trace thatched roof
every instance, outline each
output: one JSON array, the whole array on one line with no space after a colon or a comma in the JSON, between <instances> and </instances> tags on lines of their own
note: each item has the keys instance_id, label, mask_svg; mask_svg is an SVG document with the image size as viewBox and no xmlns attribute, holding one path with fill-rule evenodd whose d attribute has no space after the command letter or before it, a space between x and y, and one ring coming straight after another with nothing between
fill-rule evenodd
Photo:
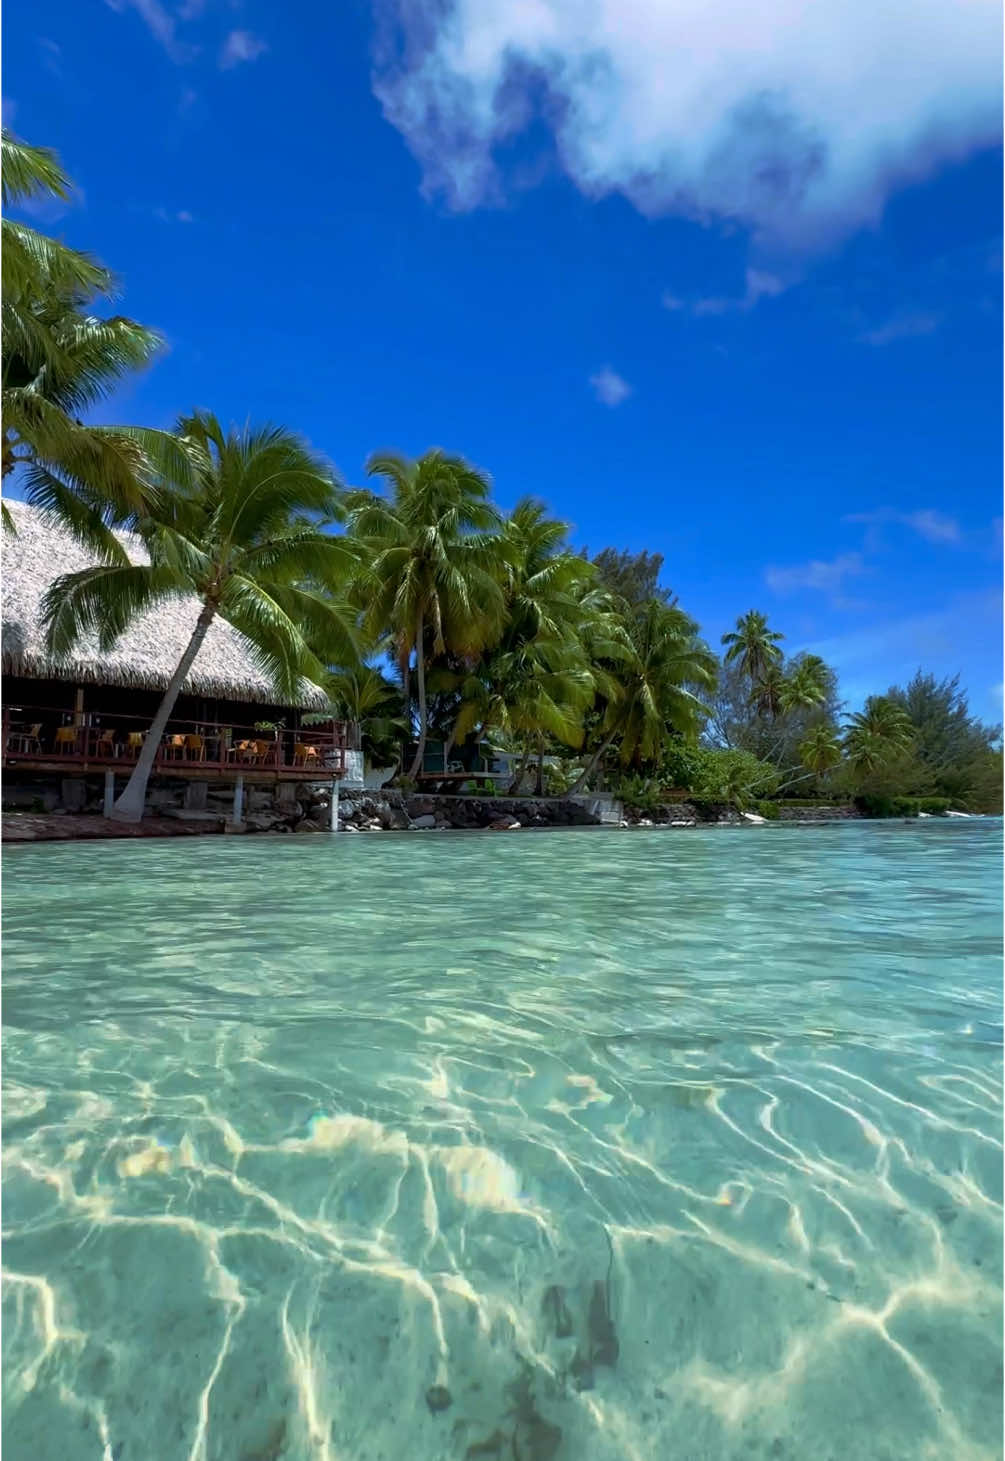
<instances>
[{"instance_id":1,"label":"thatched roof","mask_svg":"<svg viewBox=\"0 0 1005 1461\"><path fill-rule=\"evenodd\" d=\"M47 516L25 504L7 499L6 504L16 524L16 533L2 532L2 671L20 676L164 691L190 639L200 608L196 596L171 600L136 620L110 651L101 651L94 639L81 639L70 657L56 662L46 650L41 620L41 600L54 579L64 573L80 571L95 562L93 556ZM224 620L213 621L182 691L214 699L280 704L286 702L256 664L249 641ZM320 709L329 702L321 688L305 680L297 705ZM132 561L140 563L148 561L145 549L135 534L118 534Z\"/></svg>"}]
</instances>

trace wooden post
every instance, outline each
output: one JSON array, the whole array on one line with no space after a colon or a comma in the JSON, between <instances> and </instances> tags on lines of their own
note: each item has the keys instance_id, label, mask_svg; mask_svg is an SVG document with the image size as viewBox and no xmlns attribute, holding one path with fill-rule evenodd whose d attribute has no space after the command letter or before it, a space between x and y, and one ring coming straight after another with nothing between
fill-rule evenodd
<instances>
[{"instance_id":1,"label":"wooden post","mask_svg":"<svg viewBox=\"0 0 1005 1461\"><path fill-rule=\"evenodd\" d=\"M106 769L104 776L104 790L103 815L106 819L110 817L113 804L114 804L114 789L115 775L113 769Z\"/></svg>"},{"instance_id":2,"label":"wooden post","mask_svg":"<svg viewBox=\"0 0 1005 1461\"><path fill-rule=\"evenodd\" d=\"M84 710L84 691L82 687L78 687L75 692L74 725L78 727L82 726L84 718L83 714Z\"/></svg>"},{"instance_id":3,"label":"wooden post","mask_svg":"<svg viewBox=\"0 0 1005 1461\"><path fill-rule=\"evenodd\" d=\"M244 789L243 774L238 774L235 780L234 791L233 812L232 819L235 826L241 825L243 817L243 793Z\"/></svg>"},{"instance_id":4,"label":"wooden post","mask_svg":"<svg viewBox=\"0 0 1005 1461\"><path fill-rule=\"evenodd\" d=\"M330 801L330 829L333 833L338 831L339 799L339 784L337 780L333 780Z\"/></svg>"}]
</instances>

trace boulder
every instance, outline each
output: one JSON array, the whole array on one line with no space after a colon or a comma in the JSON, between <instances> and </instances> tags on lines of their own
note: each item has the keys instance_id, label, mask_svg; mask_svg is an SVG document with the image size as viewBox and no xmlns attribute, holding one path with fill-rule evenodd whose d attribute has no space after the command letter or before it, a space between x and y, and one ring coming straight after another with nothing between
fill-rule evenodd
<instances>
[{"instance_id":1,"label":"boulder","mask_svg":"<svg viewBox=\"0 0 1005 1461\"><path fill-rule=\"evenodd\" d=\"M269 831L282 825L282 818L271 811L250 812L244 820L248 830L259 832Z\"/></svg>"},{"instance_id":2,"label":"boulder","mask_svg":"<svg viewBox=\"0 0 1005 1461\"><path fill-rule=\"evenodd\" d=\"M436 816L431 812L412 817L412 829L424 830L436 827Z\"/></svg>"},{"instance_id":3,"label":"boulder","mask_svg":"<svg viewBox=\"0 0 1005 1461\"><path fill-rule=\"evenodd\" d=\"M408 816L402 808L385 804L380 807L379 819L384 830L406 830L410 825Z\"/></svg>"},{"instance_id":4,"label":"boulder","mask_svg":"<svg viewBox=\"0 0 1005 1461\"><path fill-rule=\"evenodd\" d=\"M489 830L519 830L522 826L521 822L511 815L507 814L497 818L489 824Z\"/></svg>"},{"instance_id":5,"label":"boulder","mask_svg":"<svg viewBox=\"0 0 1005 1461\"><path fill-rule=\"evenodd\" d=\"M317 833L323 830L319 823L310 818L305 817L292 829L297 833Z\"/></svg>"},{"instance_id":6,"label":"boulder","mask_svg":"<svg viewBox=\"0 0 1005 1461\"><path fill-rule=\"evenodd\" d=\"M435 804L431 797L415 795L411 795L405 799L404 808L414 824L416 818L434 815Z\"/></svg>"}]
</instances>

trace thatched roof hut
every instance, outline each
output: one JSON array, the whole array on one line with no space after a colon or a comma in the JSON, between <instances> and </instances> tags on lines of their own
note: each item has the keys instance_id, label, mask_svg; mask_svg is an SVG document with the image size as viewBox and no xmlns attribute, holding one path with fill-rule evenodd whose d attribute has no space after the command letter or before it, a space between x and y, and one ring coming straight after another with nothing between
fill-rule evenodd
<instances>
[{"instance_id":1,"label":"thatched roof hut","mask_svg":"<svg viewBox=\"0 0 1005 1461\"><path fill-rule=\"evenodd\" d=\"M53 580L63 574L82 570L94 563L94 557L49 517L26 504L6 500L16 526L16 534L4 531L2 541L2 666L4 675L163 692L194 630L200 606L195 595L170 600L135 620L110 651L101 650L94 639L82 639L69 657L57 661L47 652L41 617L42 600ZM257 663L252 645L240 632L219 618L211 626L183 688L183 693L216 700L278 704L281 697ZM305 680L295 704L302 708L324 708L328 699L319 687ZM118 534L132 562L148 562L144 545L134 534Z\"/></svg>"}]
</instances>

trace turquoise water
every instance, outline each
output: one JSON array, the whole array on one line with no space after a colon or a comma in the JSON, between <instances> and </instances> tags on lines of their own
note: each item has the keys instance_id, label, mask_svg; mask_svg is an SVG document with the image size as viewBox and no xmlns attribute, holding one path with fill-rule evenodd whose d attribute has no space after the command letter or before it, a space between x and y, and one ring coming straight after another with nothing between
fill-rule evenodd
<instances>
[{"instance_id":1,"label":"turquoise water","mask_svg":"<svg viewBox=\"0 0 1005 1461\"><path fill-rule=\"evenodd\" d=\"M940 1461L1001 1456L1002 1206L1000 823L932 822L802 829L423 835L18 847L5 855L4 1132L4 1437L10 1457L46 1461L552 1461L758 1461Z\"/></svg>"}]
</instances>

